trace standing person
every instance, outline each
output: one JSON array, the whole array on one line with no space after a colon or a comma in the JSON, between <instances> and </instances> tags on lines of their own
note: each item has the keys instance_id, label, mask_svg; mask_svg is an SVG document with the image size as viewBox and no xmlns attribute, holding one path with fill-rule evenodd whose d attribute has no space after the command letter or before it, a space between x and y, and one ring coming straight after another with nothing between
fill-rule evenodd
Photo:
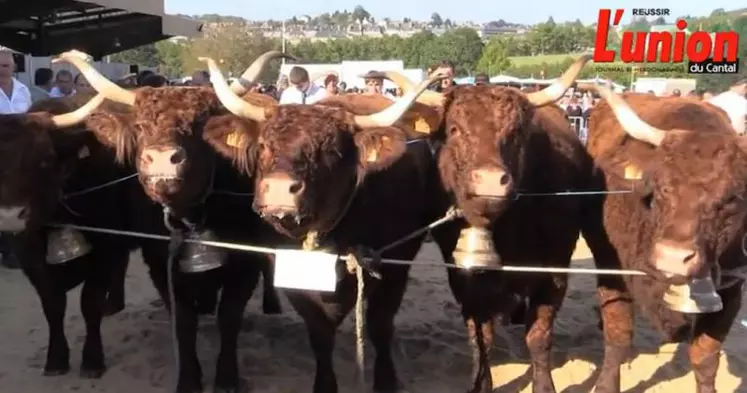
<instances>
[{"instance_id":1,"label":"standing person","mask_svg":"<svg viewBox=\"0 0 747 393\"><path fill-rule=\"evenodd\" d=\"M329 96L330 95L338 95L339 93L339 86L338 88L339 79L336 75L332 74L329 74L324 80L324 86Z\"/></svg>"},{"instance_id":2,"label":"standing person","mask_svg":"<svg viewBox=\"0 0 747 393\"><path fill-rule=\"evenodd\" d=\"M24 113L30 108L32 101L30 91L25 85L13 77L15 70L15 63L12 52L5 50L0 50L0 90L3 94L0 94L0 114Z\"/></svg>"},{"instance_id":3,"label":"standing person","mask_svg":"<svg viewBox=\"0 0 747 393\"><path fill-rule=\"evenodd\" d=\"M92 88L88 81L83 74L79 73L75 76L74 81L75 91L77 92L89 94L92 93L97 93Z\"/></svg>"},{"instance_id":4,"label":"standing person","mask_svg":"<svg viewBox=\"0 0 747 393\"><path fill-rule=\"evenodd\" d=\"M740 135L745 135L745 116L747 116L747 79L744 79L731 86L729 90L716 96L709 100L710 103L719 107L726 112L730 119L735 131Z\"/></svg>"},{"instance_id":5,"label":"standing person","mask_svg":"<svg viewBox=\"0 0 747 393\"><path fill-rule=\"evenodd\" d=\"M70 97L76 93L74 86L73 76L71 72L67 70L61 70L57 72L55 80L55 85L50 92L50 97L56 97L54 98L65 97Z\"/></svg>"},{"instance_id":6,"label":"standing person","mask_svg":"<svg viewBox=\"0 0 747 393\"><path fill-rule=\"evenodd\" d=\"M54 73L52 69L44 67L36 69L34 76L34 86L30 87L30 92L33 103L41 100L50 98L50 93L53 87Z\"/></svg>"},{"instance_id":7,"label":"standing person","mask_svg":"<svg viewBox=\"0 0 747 393\"><path fill-rule=\"evenodd\" d=\"M446 75L446 78L442 79L436 87L434 91L441 92L455 85L453 79L455 75L455 69L453 63L447 60L442 60L434 71L435 72L441 73Z\"/></svg>"},{"instance_id":8,"label":"standing person","mask_svg":"<svg viewBox=\"0 0 747 393\"><path fill-rule=\"evenodd\" d=\"M304 67L295 66L290 70L288 79L290 86L282 92L279 102L280 105L289 104L314 104L327 96L326 90L310 82L308 72Z\"/></svg>"},{"instance_id":9,"label":"standing person","mask_svg":"<svg viewBox=\"0 0 747 393\"><path fill-rule=\"evenodd\" d=\"M488 75L484 73L480 73L475 76L475 85L489 85L490 83Z\"/></svg>"},{"instance_id":10,"label":"standing person","mask_svg":"<svg viewBox=\"0 0 747 393\"><path fill-rule=\"evenodd\" d=\"M208 72L204 70L198 70L193 73L191 86L211 86L210 78Z\"/></svg>"},{"instance_id":11,"label":"standing person","mask_svg":"<svg viewBox=\"0 0 747 393\"><path fill-rule=\"evenodd\" d=\"M13 75L15 71L15 63L12 52L5 50L0 50L0 114L9 114L24 113L28 111L32 104L31 94L27 86L16 79ZM7 239L0 237L0 263L7 268L16 269L20 267L19 263L10 250Z\"/></svg>"}]
</instances>

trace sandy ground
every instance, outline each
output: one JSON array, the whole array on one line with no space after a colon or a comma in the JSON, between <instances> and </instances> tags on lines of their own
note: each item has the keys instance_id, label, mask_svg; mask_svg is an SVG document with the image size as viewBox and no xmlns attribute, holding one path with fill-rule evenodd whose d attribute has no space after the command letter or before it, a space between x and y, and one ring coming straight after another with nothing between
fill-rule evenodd
<instances>
[{"instance_id":1,"label":"sandy ground","mask_svg":"<svg viewBox=\"0 0 747 393\"><path fill-rule=\"evenodd\" d=\"M80 380L75 371L64 377L41 377L48 331L37 298L20 272L0 268L0 333L0 393L92 392L113 393L145 393L168 392L173 379L170 333L167 314L149 303L157 298L138 255L134 254L128 278L127 307L123 313L106 320L103 328L109 371L101 381ZM400 374L410 392L451 393L465 391L469 370L468 347L458 311L447 286L444 269L414 268L411 274L410 285L398 317L395 350ZM302 322L286 304L286 314L279 316L263 316L256 296L247 310L245 327L240 337L240 368L251 392L284 393L309 392L313 377L314 364ZM603 345L593 307L596 303L593 276L573 276L570 290L556 325L553 376L560 393L589 392L595 368L600 365ZM635 342L639 353L623 370L623 389L627 392L694 392L694 377L688 372L685 352L675 345L659 346L659 336L639 319ZM493 372L497 393L529 392L528 359L519 327L498 330ZM747 330L736 323L725 347L718 379L719 393L747 392L747 386L740 376L747 376ZM336 353L336 365L342 392L355 392L353 316L339 330ZM218 348L218 335L213 319L204 318L201 322L198 344L207 382L212 381L214 361ZM74 370L79 364L84 331L76 289L69 298L67 329ZM424 260L441 260L436 247L426 243L418 257ZM591 266L585 246L580 241L575 266Z\"/></svg>"}]
</instances>

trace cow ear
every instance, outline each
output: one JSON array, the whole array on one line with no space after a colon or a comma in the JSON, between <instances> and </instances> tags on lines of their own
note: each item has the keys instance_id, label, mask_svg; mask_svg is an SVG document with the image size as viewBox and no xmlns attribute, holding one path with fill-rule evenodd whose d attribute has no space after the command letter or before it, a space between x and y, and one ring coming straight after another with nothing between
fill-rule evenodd
<instances>
[{"instance_id":1,"label":"cow ear","mask_svg":"<svg viewBox=\"0 0 747 393\"><path fill-rule=\"evenodd\" d=\"M136 141L135 135L131 125L131 115L126 113L122 113L103 111L95 111L86 120L86 127L93 132L97 140L104 145L115 150L117 163L127 163L132 157Z\"/></svg>"},{"instance_id":2,"label":"cow ear","mask_svg":"<svg viewBox=\"0 0 747 393\"><path fill-rule=\"evenodd\" d=\"M406 139L404 134L398 129L391 127L376 128L364 129L356 133L354 137L358 149L359 157L359 163L365 172L376 172L386 169L399 159L404 153L406 149Z\"/></svg>"},{"instance_id":3,"label":"cow ear","mask_svg":"<svg viewBox=\"0 0 747 393\"><path fill-rule=\"evenodd\" d=\"M209 144L222 156L231 160L238 169L247 173L253 173L254 152L256 151L256 142L258 138L259 131L259 127L257 123L251 120L241 118L230 114L225 115L213 116L206 122L203 131L203 139Z\"/></svg>"},{"instance_id":4,"label":"cow ear","mask_svg":"<svg viewBox=\"0 0 747 393\"><path fill-rule=\"evenodd\" d=\"M60 164L67 165L76 161L85 161L91 154L91 145L96 143L94 136L85 130L80 128L67 128L63 129L50 130L50 137Z\"/></svg>"}]
</instances>

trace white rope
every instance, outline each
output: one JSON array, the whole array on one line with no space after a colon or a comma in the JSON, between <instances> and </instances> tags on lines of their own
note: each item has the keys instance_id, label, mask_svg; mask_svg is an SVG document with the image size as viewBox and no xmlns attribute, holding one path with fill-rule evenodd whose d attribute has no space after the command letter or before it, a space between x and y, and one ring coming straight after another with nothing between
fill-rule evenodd
<instances>
[{"instance_id":1,"label":"white rope","mask_svg":"<svg viewBox=\"0 0 747 393\"><path fill-rule=\"evenodd\" d=\"M356 343L356 361L359 387L359 391L363 393L366 389L365 370L365 311L364 292L365 286L364 275L365 273L363 267L356 263L355 270L357 281L357 292L355 308L355 321Z\"/></svg>"},{"instance_id":2,"label":"white rope","mask_svg":"<svg viewBox=\"0 0 747 393\"><path fill-rule=\"evenodd\" d=\"M70 193L63 195L62 199L67 199L79 196L108 187L118 183L123 182L138 176L138 172L133 174L129 175L109 182L88 188L83 190Z\"/></svg>"},{"instance_id":3,"label":"white rope","mask_svg":"<svg viewBox=\"0 0 747 393\"><path fill-rule=\"evenodd\" d=\"M552 273L567 273L584 274L607 275L634 275L641 276L647 274L643 272L634 270L612 269L574 268L546 267L511 266L491 266L489 267L479 267L479 269L515 272ZM169 241L169 236L122 230L117 230L87 226L63 224L51 224L50 227L77 229L77 230L150 239ZM216 241L210 241L186 238L184 242L240 251L266 253L264 254L276 254L277 250L273 248ZM401 265L422 266L431 266L466 269L464 267L453 264L447 264L433 260L424 262L419 262L407 260L391 259L381 259L381 263ZM347 261L350 257L342 255L338 257L342 260Z\"/></svg>"}]
</instances>

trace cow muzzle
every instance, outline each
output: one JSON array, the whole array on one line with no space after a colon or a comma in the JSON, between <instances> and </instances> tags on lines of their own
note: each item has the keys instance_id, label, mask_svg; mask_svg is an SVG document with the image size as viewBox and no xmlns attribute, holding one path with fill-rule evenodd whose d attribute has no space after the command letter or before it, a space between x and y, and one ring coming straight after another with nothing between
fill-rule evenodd
<instances>
[{"instance_id":1,"label":"cow muzzle","mask_svg":"<svg viewBox=\"0 0 747 393\"><path fill-rule=\"evenodd\" d=\"M290 216L294 216L300 221L299 210L299 200L305 189L305 183L284 172L276 172L263 177L258 184L256 207L261 216L274 216L281 219Z\"/></svg>"},{"instance_id":2,"label":"cow muzzle","mask_svg":"<svg viewBox=\"0 0 747 393\"><path fill-rule=\"evenodd\" d=\"M654 267L668 277L678 276L687 278L691 278L701 274L705 264L699 251L692 247L679 245L675 243L667 241L661 241L654 244L653 255Z\"/></svg>"},{"instance_id":3,"label":"cow muzzle","mask_svg":"<svg viewBox=\"0 0 747 393\"><path fill-rule=\"evenodd\" d=\"M508 172L498 167L485 167L472 170L469 174L470 187L473 194L478 197L489 198L506 198L510 196L513 190L513 184L511 176Z\"/></svg>"},{"instance_id":4,"label":"cow muzzle","mask_svg":"<svg viewBox=\"0 0 747 393\"><path fill-rule=\"evenodd\" d=\"M2 206L0 209L0 231L5 232L17 233L26 229L30 211L29 207L23 206Z\"/></svg>"},{"instance_id":5,"label":"cow muzzle","mask_svg":"<svg viewBox=\"0 0 747 393\"><path fill-rule=\"evenodd\" d=\"M187 159L186 149L179 147L153 147L143 149L140 158L141 162L140 169L141 174L149 182L154 183L160 180L174 180L180 178L182 168Z\"/></svg>"}]
</instances>

